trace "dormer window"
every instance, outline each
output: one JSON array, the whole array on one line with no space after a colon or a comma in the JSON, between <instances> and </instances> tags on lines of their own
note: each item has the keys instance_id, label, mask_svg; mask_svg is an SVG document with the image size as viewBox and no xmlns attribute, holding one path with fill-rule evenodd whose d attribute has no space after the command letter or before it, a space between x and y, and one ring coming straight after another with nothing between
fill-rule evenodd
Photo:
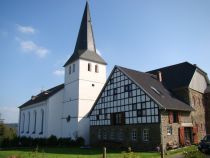
<instances>
[{"instance_id":1,"label":"dormer window","mask_svg":"<svg viewBox=\"0 0 210 158\"><path fill-rule=\"evenodd\" d=\"M95 65L95 72L98 73L99 71L98 65Z\"/></svg>"},{"instance_id":2,"label":"dormer window","mask_svg":"<svg viewBox=\"0 0 210 158\"><path fill-rule=\"evenodd\" d=\"M69 74L71 74L71 64L69 67Z\"/></svg>"},{"instance_id":3,"label":"dormer window","mask_svg":"<svg viewBox=\"0 0 210 158\"><path fill-rule=\"evenodd\" d=\"M75 64L73 64L73 72L75 72Z\"/></svg>"},{"instance_id":4,"label":"dormer window","mask_svg":"<svg viewBox=\"0 0 210 158\"><path fill-rule=\"evenodd\" d=\"M88 71L91 71L91 63L88 63Z\"/></svg>"}]
</instances>

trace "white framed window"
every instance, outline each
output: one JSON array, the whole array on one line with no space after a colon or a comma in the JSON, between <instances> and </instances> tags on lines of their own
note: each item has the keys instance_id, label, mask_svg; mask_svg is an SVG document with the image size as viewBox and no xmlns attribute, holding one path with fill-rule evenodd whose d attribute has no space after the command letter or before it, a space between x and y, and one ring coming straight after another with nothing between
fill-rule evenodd
<instances>
[{"instance_id":1,"label":"white framed window","mask_svg":"<svg viewBox=\"0 0 210 158\"><path fill-rule=\"evenodd\" d=\"M106 130L103 130L103 139L106 140L107 140L107 135Z\"/></svg>"},{"instance_id":2,"label":"white framed window","mask_svg":"<svg viewBox=\"0 0 210 158\"><path fill-rule=\"evenodd\" d=\"M114 130L111 130L110 133L110 139L113 140L115 139L115 135Z\"/></svg>"},{"instance_id":3,"label":"white framed window","mask_svg":"<svg viewBox=\"0 0 210 158\"><path fill-rule=\"evenodd\" d=\"M134 131L133 129L131 133L132 141L136 141L137 139L137 132L134 128Z\"/></svg>"},{"instance_id":4,"label":"white framed window","mask_svg":"<svg viewBox=\"0 0 210 158\"><path fill-rule=\"evenodd\" d=\"M75 64L73 64L73 71L71 72L75 72Z\"/></svg>"},{"instance_id":5,"label":"white framed window","mask_svg":"<svg viewBox=\"0 0 210 158\"><path fill-rule=\"evenodd\" d=\"M88 71L92 72L91 71L91 63L88 63Z\"/></svg>"},{"instance_id":6,"label":"white framed window","mask_svg":"<svg viewBox=\"0 0 210 158\"><path fill-rule=\"evenodd\" d=\"M172 135L173 131L172 126L167 126L167 135Z\"/></svg>"},{"instance_id":7,"label":"white framed window","mask_svg":"<svg viewBox=\"0 0 210 158\"><path fill-rule=\"evenodd\" d=\"M98 132L98 139L101 140L101 129L99 129Z\"/></svg>"},{"instance_id":8,"label":"white framed window","mask_svg":"<svg viewBox=\"0 0 210 158\"><path fill-rule=\"evenodd\" d=\"M123 140L124 138L123 130L121 128L118 134L118 138L119 140Z\"/></svg>"},{"instance_id":9,"label":"white framed window","mask_svg":"<svg viewBox=\"0 0 210 158\"><path fill-rule=\"evenodd\" d=\"M143 129L143 141L149 141L149 129Z\"/></svg>"}]
</instances>

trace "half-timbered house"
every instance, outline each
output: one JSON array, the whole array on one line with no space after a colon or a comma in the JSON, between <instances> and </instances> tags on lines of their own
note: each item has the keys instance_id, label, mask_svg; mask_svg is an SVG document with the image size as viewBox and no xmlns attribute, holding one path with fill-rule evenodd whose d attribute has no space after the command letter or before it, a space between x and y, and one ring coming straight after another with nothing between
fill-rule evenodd
<instances>
[{"instance_id":1,"label":"half-timbered house","mask_svg":"<svg viewBox=\"0 0 210 158\"><path fill-rule=\"evenodd\" d=\"M145 73L117 66L115 66L98 98L90 112L90 139L92 144L97 144L122 147L126 147L130 146L137 149L148 150L155 150L158 145L163 144L164 148L170 148L178 146L183 146L187 144L198 143L198 127L193 121L192 113L194 113L197 109L177 98L163 83L164 77L160 71L156 71L156 73Z\"/></svg>"}]
</instances>

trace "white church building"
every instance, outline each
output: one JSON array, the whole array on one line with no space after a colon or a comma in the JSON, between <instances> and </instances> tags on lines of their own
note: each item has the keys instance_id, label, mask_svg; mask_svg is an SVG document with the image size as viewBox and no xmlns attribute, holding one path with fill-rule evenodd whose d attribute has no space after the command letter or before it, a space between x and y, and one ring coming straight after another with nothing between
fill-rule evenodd
<instances>
[{"instance_id":1,"label":"white church building","mask_svg":"<svg viewBox=\"0 0 210 158\"><path fill-rule=\"evenodd\" d=\"M19 107L20 110L19 115L19 135L34 138L38 137L45 138L55 135L57 137L70 137L74 139L78 137L83 137L86 143L90 142L89 141L89 121L88 114L100 92L106 81L106 62L96 52L94 37L91 22L91 20L88 2L87 1L85 8L77 39L76 45L74 51L72 55L64 65L65 71L64 84L62 84L42 92L37 95L30 97L32 98Z\"/></svg>"}]
</instances>

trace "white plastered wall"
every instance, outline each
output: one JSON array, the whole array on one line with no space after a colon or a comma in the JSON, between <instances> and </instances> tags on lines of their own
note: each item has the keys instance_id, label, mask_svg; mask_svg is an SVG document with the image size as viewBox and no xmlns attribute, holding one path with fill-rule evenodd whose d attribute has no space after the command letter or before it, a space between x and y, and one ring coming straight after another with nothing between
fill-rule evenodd
<instances>
[{"instance_id":1,"label":"white plastered wall","mask_svg":"<svg viewBox=\"0 0 210 158\"><path fill-rule=\"evenodd\" d=\"M194 74L190 83L189 88L190 88L197 91L201 93L205 93L204 92L207 87L207 83L205 78L201 73L196 70Z\"/></svg>"}]
</instances>

